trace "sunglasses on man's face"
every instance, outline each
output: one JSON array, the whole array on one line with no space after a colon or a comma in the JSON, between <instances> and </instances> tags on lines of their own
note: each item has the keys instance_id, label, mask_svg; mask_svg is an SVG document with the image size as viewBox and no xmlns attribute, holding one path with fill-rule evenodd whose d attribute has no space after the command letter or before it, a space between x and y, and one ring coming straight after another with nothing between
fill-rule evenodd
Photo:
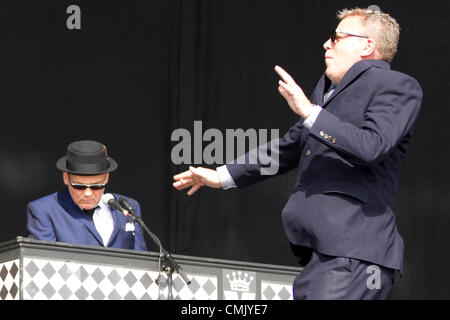
<instances>
[{"instance_id":1,"label":"sunglasses on man's face","mask_svg":"<svg viewBox=\"0 0 450 320\"><path fill-rule=\"evenodd\" d=\"M85 184L73 183L71 180L70 175L68 175L68 179L72 187L77 190L85 190L88 188L90 188L92 190L101 190L105 188L106 184L107 183L99 184ZM106 182L106 177L105 180Z\"/></svg>"},{"instance_id":2,"label":"sunglasses on man's face","mask_svg":"<svg viewBox=\"0 0 450 320\"><path fill-rule=\"evenodd\" d=\"M364 38L368 39L370 37L366 36L355 34L344 32L337 30L335 32L334 30L330 37L332 43L334 44L338 41L349 37L357 37ZM338 36L337 33L342 34L346 35L344 36Z\"/></svg>"}]
</instances>

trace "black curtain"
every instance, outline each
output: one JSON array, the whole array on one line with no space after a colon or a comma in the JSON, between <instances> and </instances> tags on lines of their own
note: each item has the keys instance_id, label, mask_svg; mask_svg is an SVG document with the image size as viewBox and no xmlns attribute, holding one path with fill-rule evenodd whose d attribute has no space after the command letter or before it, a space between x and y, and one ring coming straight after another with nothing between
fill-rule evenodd
<instances>
[{"instance_id":1,"label":"black curtain","mask_svg":"<svg viewBox=\"0 0 450 320\"><path fill-rule=\"evenodd\" d=\"M55 160L64 155L69 141L92 139L106 143L110 155L119 162L119 169L112 175L108 190L128 195L140 201L145 221L170 252L186 255L295 266L297 262L291 253L281 225L280 213L293 187L296 171L241 190L222 191L203 189L191 197L172 188L172 175L187 169L187 165L174 165L171 158L171 150L178 143L170 141L172 132L179 128L187 128L194 138L194 121L201 121L203 129L215 128L224 133L226 129L279 129L282 135L297 119L277 91L277 77L273 69L276 64L284 66L309 95L324 70L322 46L337 23L335 16L338 9L373 5L371 1L277 0L162 0L158 1L138 0L117 1L5 0L0 5L0 105L2 111L0 133L0 193L3 206L1 211L0 242L8 241L19 235L26 236L25 208L28 202L63 188L61 173L55 169ZM402 29L399 51L391 67L416 77L423 87L425 94L423 106L403 169L396 205L399 229L405 240L405 271L392 293L390 298L447 298L450 266L449 232L448 141L449 136L446 123L449 113L445 97L450 88L447 80L449 43L448 1L420 1L397 2L380 0L375 4L398 19ZM67 6L77 4L81 10L81 30L67 30ZM151 251L157 248L147 239Z\"/></svg>"}]
</instances>

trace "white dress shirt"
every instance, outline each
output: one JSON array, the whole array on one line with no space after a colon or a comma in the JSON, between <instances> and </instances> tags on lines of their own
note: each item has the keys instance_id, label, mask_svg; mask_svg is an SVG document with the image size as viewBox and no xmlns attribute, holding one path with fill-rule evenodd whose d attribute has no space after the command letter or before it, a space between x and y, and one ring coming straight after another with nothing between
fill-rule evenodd
<instances>
[{"instance_id":1,"label":"white dress shirt","mask_svg":"<svg viewBox=\"0 0 450 320\"><path fill-rule=\"evenodd\" d=\"M93 220L95 227L102 239L104 246L107 246L108 243L114 228L114 221L112 215L111 210L109 206L105 205L101 199L98 204L98 208L95 211L93 215ZM104 194L102 197L103 198Z\"/></svg>"}]
</instances>

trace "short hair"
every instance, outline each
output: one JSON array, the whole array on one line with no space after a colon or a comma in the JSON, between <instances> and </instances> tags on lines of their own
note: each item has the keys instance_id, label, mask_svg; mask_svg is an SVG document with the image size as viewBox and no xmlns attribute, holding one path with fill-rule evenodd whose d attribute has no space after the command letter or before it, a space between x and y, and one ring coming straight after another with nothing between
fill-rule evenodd
<instances>
[{"instance_id":1,"label":"short hair","mask_svg":"<svg viewBox=\"0 0 450 320\"><path fill-rule=\"evenodd\" d=\"M355 8L353 9L344 9L338 12L337 15L338 20L340 21L350 16L358 16L362 18L364 28L365 28L368 34L367 35L375 40L377 45L376 47L376 51L381 59L390 63L391 63L394 58L397 51L400 33L400 27L396 20L388 14L377 10Z\"/></svg>"}]
</instances>

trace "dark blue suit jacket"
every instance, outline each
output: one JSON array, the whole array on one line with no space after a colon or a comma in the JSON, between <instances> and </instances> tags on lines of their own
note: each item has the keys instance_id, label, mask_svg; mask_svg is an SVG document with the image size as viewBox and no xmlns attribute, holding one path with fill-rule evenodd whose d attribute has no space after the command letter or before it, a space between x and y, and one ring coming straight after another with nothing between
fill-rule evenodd
<instances>
[{"instance_id":1,"label":"dark blue suit jacket","mask_svg":"<svg viewBox=\"0 0 450 320\"><path fill-rule=\"evenodd\" d=\"M292 244L311 248L326 255L355 258L398 270L402 269L404 243L397 229L395 216L392 210L403 158L412 135L413 127L421 105L422 89L416 80L404 74L391 70L387 62L376 60L365 60L357 63L348 71L327 102L322 102L328 79L323 75L311 96L311 102L323 107L311 130L303 127L303 121L296 123L279 142L279 175L298 166L297 183L282 213L284 227L288 238ZM260 174L260 165L228 164L227 168L239 188L269 178Z\"/></svg>"},{"instance_id":2,"label":"dark blue suit jacket","mask_svg":"<svg viewBox=\"0 0 450 320\"><path fill-rule=\"evenodd\" d=\"M41 240L64 242L83 245L104 246L101 237L95 227L93 220L74 203L67 188L58 192L44 197L29 203L27 209L27 227L30 238ZM109 241L107 247L127 249L143 250L147 250L142 229L138 224L135 224L135 231L126 231L126 223L133 223L130 219L117 210L111 208L111 212L114 220L114 228ZM141 216L139 202L129 198L125 198L135 210L137 215ZM121 196L114 194L115 199Z\"/></svg>"}]
</instances>

